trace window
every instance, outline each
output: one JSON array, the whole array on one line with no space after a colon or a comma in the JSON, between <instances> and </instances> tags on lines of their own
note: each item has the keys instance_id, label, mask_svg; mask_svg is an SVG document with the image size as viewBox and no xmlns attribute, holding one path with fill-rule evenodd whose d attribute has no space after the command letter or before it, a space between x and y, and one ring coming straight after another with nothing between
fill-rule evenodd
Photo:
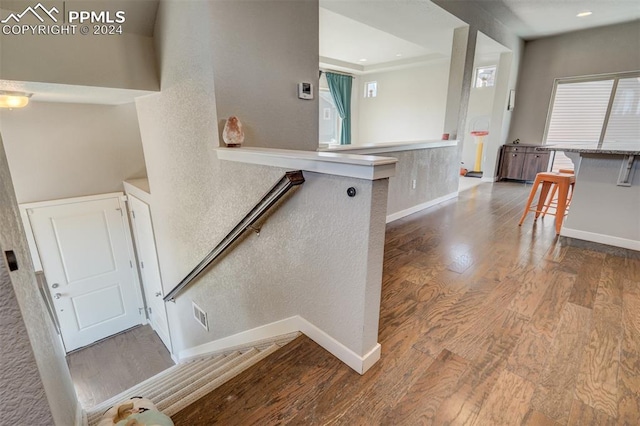
<instances>
[{"instance_id":1,"label":"window","mask_svg":"<svg viewBox=\"0 0 640 426\"><path fill-rule=\"evenodd\" d=\"M364 88L364 97L367 98L373 98L377 96L377 81L373 81L369 82L366 82Z\"/></svg>"},{"instance_id":2,"label":"window","mask_svg":"<svg viewBox=\"0 0 640 426\"><path fill-rule=\"evenodd\" d=\"M319 143L326 143L335 144L339 143L340 127L341 121L333 99L328 89L324 88L319 88Z\"/></svg>"},{"instance_id":3,"label":"window","mask_svg":"<svg viewBox=\"0 0 640 426\"><path fill-rule=\"evenodd\" d=\"M495 80L496 66L480 67L476 68L475 81L475 86L473 86L477 88L486 87L491 87L495 85Z\"/></svg>"},{"instance_id":4,"label":"window","mask_svg":"<svg viewBox=\"0 0 640 426\"><path fill-rule=\"evenodd\" d=\"M640 141L640 72L593 77L565 79L556 80L550 112L548 116L544 142L549 144L560 143L627 143Z\"/></svg>"}]
</instances>

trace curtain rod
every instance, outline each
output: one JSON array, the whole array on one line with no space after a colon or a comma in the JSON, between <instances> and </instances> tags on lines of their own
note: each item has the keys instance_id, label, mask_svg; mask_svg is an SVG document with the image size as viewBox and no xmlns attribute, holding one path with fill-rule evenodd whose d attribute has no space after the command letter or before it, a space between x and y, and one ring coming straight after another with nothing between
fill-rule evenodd
<instances>
[{"instance_id":1,"label":"curtain rod","mask_svg":"<svg viewBox=\"0 0 640 426\"><path fill-rule=\"evenodd\" d=\"M356 76L342 72L326 69L328 70L321 70L323 69L319 70L319 77L324 71L324 73L329 72L336 74L347 76L353 78Z\"/></svg>"}]
</instances>

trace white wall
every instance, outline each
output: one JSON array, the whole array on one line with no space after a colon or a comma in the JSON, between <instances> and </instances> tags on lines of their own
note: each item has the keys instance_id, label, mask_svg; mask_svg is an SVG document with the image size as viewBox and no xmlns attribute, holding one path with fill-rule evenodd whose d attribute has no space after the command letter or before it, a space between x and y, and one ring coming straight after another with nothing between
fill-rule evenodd
<instances>
[{"instance_id":1,"label":"white wall","mask_svg":"<svg viewBox=\"0 0 640 426\"><path fill-rule=\"evenodd\" d=\"M2 142L0 136L0 252L4 258L4 250L13 250L17 257L19 269L10 273L5 270L5 259L0 259L0 327L2 371L0 375L0 416L2 424L75 425L77 400L62 346L47 312L37 286L33 267L21 223Z\"/></svg>"},{"instance_id":2,"label":"white wall","mask_svg":"<svg viewBox=\"0 0 640 426\"><path fill-rule=\"evenodd\" d=\"M315 2L307 0L291 2L253 1L215 1L215 12L210 15L208 25L212 26L215 36L211 41L213 66L213 76L216 87L216 106L219 120L218 125L221 132L227 117L237 115L243 124L246 146L315 150L318 144L318 120L308 123L297 118L303 116L318 115L318 100L300 100L297 95L297 83L302 82L314 83L314 91L317 99L318 63L317 46L309 53L310 46L319 44L319 22L307 18L312 15L317 17L318 13L311 10Z\"/></svg>"},{"instance_id":3,"label":"white wall","mask_svg":"<svg viewBox=\"0 0 640 426\"><path fill-rule=\"evenodd\" d=\"M519 138L522 143L541 144L555 78L640 70L640 20L627 23L575 32L557 36L544 38L526 43L517 92L517 99L512 125L509 134L509 140Z\"/></svg>"},{"instance_id":4,"label":"white wall","mask_svg":"<svg viewBox=\"0 0 640 426\"><path fill-rule=\"evenodd\" d=\"M309 64L310 77L305 73L298 78L317 80L317 39L318 5L316 1L284 2L264 1L251 13L253 2L230 2L219 9L221 2L194 2L168 1L161 3L157 28L163 85L161 94L138 99L137 106L151 192L155 232L165 291L170 290L203 258L282 175L282 169L219 161L213 150L218 144L218 109L228 108L230 90L225 85L238 86L214 73L216 68L210 46L217 38L242 45L254 43L256 37L270 37L269 50L280 62L254 70L250 80L257 79L266 84L272 79L280 81L282 72L290 77L286 86L293 91L298 80L285 71L298 63ZM177 351L224 337L296 314L307 319L359 355L365 354L376 344L383 246L386 181L374 182L308 173L306 183L268 219L259 236L250 235L200 279L176 303L167 305L174 347ZM263 108L281 112L254 129L254 143L277 147L294 145L302 149L317 149L317 108L292 98L288 90L275 90L266 104L248 105L256 99L253 92L239 89L236 114L242 119ZM195 300L209 314L210 330L206 332L193 318L190 300ZM210 24L224 19L229 13L238 27L230 34L225 27ZM299 49L290 50L290 45L274 43L284 38L297 39ZM233 52L243 57L244 52L229 49L226 66L236 63ZM350 185L358 189L358 197L348 198L345 191ZM301 105L296 111L284 114L294 105ZM293 21L295 25L281 25L284 19Z\"/></svg>"},{"instance_id":5,"label":"white wall","mask_svg":"<svg viewBox=\"0 0 640 426\"><path fill-rule=\"evenodd\" d=\"M3 136L17 198L20 203L105 193L123 190L122 181L126 179L145 176L146 172L135 105L110 106L34 102L24 109L0 111L0 130Z\"/></svg>"},{"instance_id":6,"label":"white wall","mask_svg":"<svg viewBox=\"0 0 640 426\"><path fill-rule=\"evenodd\" d=\"M443 131L447 94L447 85L449 69L448 62L443 61L405 69L364 75L360 77L359 83L354 89L353 95L359 97L359 144L440 139ZM376 98L364 98L364 84L370 81L378 81L378 93Z\"/></svg>"}]
</instances>

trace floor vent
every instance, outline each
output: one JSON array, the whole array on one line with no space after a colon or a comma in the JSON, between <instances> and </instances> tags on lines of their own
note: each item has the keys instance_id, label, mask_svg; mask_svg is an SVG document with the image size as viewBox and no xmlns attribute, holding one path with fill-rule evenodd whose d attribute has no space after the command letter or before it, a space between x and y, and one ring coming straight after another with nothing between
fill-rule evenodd
<instances>
[{"instance_id":1,"label":"floor vent","mask_svg":"<svg viewBox=\"0 0 640 426\"><path fill-rule=\"evenodd\" d=\"M192 300L193 311L194 317L198 323L204 327L207 331L209 330L208 325L207 314L197 305Z\"/></svg>"}]
</instances>

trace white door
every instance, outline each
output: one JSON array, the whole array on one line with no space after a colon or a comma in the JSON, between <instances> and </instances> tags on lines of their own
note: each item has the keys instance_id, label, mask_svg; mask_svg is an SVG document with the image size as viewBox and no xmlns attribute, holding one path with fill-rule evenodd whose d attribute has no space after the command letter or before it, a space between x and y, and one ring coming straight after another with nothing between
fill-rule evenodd
<instances>
[{"instance_id":1,"label":"white door","mask_svg":"<svg viewBox=\"0 0 640 426\"><path fill-rule=\"evenodd\" d=\"M64 344L68 352L114 334L141 323L142 317L139 309L142 305L132 262L132 253L128 223L119 197L115 197L85 201L61 200L60 204L37 207L29 206L27 212L44 272L59 320Z\"/></svg>"},{"instance_id":2,"label":"white door","mask_svg":"<svg viewBox=\"0 0 640 426\"><path fill-rule=\"evenodd\" d=\"M165 345L171 353L171 347L168 323L165 304L163 300L164 295L158 261L150 210L148 205L134 196L128 195L136 244L138 258L150 323Z\"/></svg>"}]
</instances>

